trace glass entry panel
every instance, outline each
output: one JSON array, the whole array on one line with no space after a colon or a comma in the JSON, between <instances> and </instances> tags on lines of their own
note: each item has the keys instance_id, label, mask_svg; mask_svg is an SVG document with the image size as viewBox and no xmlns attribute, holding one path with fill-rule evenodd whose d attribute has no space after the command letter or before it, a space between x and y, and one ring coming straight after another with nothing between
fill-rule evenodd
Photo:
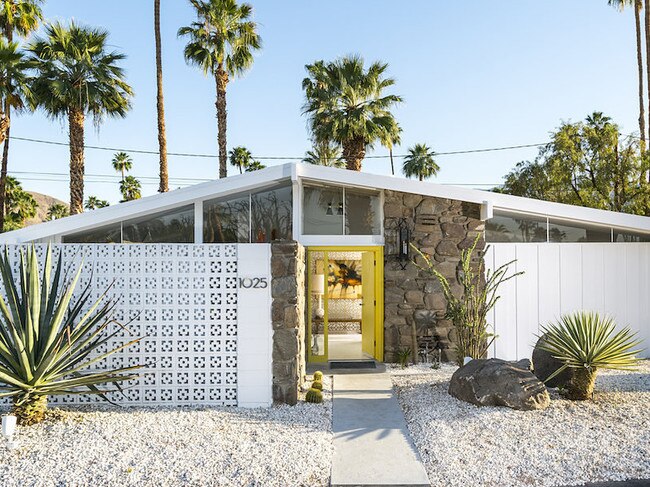
<instances>
[{"instance_id":1,"label":"glass entry panel","mask_svg":"<svg viewBox=\"0 0 650 487\"><path fill-rule=\"evenodd\" d=\"M308 254L308 288L309 293L308 300L308 314L309 318L308 329L308 353L309 361L314 362L323 362L327 360L327 348L328 344L327 337L327 320L326 313L327 305L326 284L327 276L325 272L325 266L326 252L309 252Z\"/></svg>"},{"instance_id":2,"label":"glass entry panel","mask_svg":"<svg viewBox=\"0 0 650 487\"><path fill-rule=\"evenodd\" d=\"M383 309L383 279L376 262L382 262L382 247L340 248L308 248L308 336L307 340L308 358L310 362L324 362L328 360L344 360L383 359L383 312L377 312Z\"/></svg>"}]
</instances>

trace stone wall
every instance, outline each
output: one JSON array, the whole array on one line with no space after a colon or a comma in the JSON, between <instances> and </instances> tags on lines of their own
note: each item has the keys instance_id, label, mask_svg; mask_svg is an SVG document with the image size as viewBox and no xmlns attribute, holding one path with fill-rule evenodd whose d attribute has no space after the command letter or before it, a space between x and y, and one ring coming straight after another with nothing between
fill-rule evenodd
<instances>
[{"instance_id":1,"label":"stone wall","mask_svg":"<svg viewBox=\"0 0 650 487\"><path fill-rule=\"evenodd\" d=\"M460 294L461 288L457 281L456 273L460 259L460 250L470 247L477 236L484 233L484 222L480 221L480 205L451 200L405 193L386 191L384 207L384 229L386 238L385 259L385 361L395 361L397 350L414 347L413 330L415 326L417 336L433 336L434 346L442 349L442 359L446 361L455 360L452 348L453 335L451 322L444 318L446 302L438 281L427 272L419 268L411 262L401 264L397 261L398 245L397 229L400 219L404 219L411 231L411 242L424 253L430 255L438 270L448 279L454 291ZM478 247L482 249L485 245L483 236Z\"/></svg>"},{"instance_id":2,"label":"stone wall","mask_svg":"<svg viewBox=\"0 0 650 487\"><path fill-rule=\"evenodd\" d=\"M294 405L297 401L299 388L305 376L305 248L295 241L278 241L272 243L271 271L272 275L272 310L273 344L272 358L273 362L273 401Z\"/></svg>"}]
</instances>

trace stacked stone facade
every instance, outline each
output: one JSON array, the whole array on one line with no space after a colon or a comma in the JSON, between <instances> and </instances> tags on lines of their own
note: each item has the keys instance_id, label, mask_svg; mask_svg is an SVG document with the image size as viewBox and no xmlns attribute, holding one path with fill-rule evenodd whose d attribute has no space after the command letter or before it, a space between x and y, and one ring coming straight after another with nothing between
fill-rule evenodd
<instances>
[{"instance_id":1,"label":"stacked stone facade","mask_svg":"<svg viewBox=\"0 0 650 487\"><path fill-rule=\"evenodd\" d=\"M484 223L480 219L480 205L453 200L389 191L385 191L384 214L384 233L386 238L385 259L385 302L384 306L385 320L385 361L396 361L396 354L399 350L415 348L414 336L433 336L433 342L442 352L442 359L446 361L454 360L453 347L453 328L451 322L445 319L446 302L439 283L430 273L411 262L398 262L397 257L399 239L397 229L401 219L411 231L411 242L424 253L429 255L437 270L449 280L452 290L458 295L463 292L457 280L457 273L461 250L470 247L478 235L482 235L478 247L484 249Z\"/></svg>"},{"instance_id":2,"label":"stacked stone facade","mask_svg":"<svg viewBox=\"0 0 650 487\"><path fill-rule=\"evenodd\" d=\"M298 390L305 376L305 248L295 241L280 241L272 243L271 271L272 275L272 310L273 344L272 358L273 362L273 401L295 405L298 399Z\"/></svg>"}]
</instances>

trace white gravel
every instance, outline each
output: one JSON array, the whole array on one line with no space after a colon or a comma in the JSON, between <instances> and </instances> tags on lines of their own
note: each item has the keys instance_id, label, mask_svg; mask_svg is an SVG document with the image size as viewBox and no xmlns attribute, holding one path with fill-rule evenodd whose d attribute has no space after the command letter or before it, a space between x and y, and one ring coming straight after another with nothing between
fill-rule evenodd
<instances>
[{"instance_id":1,"label":"white gravel","mask_svg":"<svg viewBox=\"0 0 650 487\"><path fill-rule=\"evenodd\" d=\"M19 429L20 450L7 451L0 436L0 486L175 486L179 485L268 486L328 485L332 453L331 412L331 382L325 377L324 404L300 403L296 406L276 406L266 409L223 408L173 409L98 407L83 409L52 409L51 419L39 425Z\"/></svg>"},{"instance_id":2,"label":"white gravel","mask_svg":"<svg viewBox=\"0 0 650 487\"><path fill-rule=\"evenodd\" d=\"M524 412L502 407L478 407L455 399L447 393L449 380L456 367L447 365L438 370L422 365L405 369L389 369L413 438L433 486L546 486L579 485L588 481L650 479L650 362L645 361L638 372L599 371L594 401L574 402L561 399L555 390L551 390L552 401L548 410Z\"/></svg>"}]
</instances>

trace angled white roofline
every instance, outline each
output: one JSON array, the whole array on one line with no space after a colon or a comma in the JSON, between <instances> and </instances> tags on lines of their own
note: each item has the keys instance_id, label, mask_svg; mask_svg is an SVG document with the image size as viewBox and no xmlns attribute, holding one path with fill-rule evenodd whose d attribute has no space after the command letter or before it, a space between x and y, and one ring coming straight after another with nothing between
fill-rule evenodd
<instances>
[{"instance_id":1,"label":"angled white roofline","mask_svg":"<svg viewBox=\"0 0 650 487\"><path fill-rule=\"evenodd\" d=\"M492 209L504 211L525 213L562 220L594 224L650 233L650 218L646 217L544 201L496 193L488 191L411 180L399 177L379 175L300 163L290 163L269 167L262 170L199 184L133 201L111 206L1 234L0 243L19 243L42 239L52 236L73 233L171 209L196 202L265 187L286 179L294 181L300 179L371 189L396 191L476 203L489 210L483 214L489 218Z\"/></svg>"}]
</instances>

